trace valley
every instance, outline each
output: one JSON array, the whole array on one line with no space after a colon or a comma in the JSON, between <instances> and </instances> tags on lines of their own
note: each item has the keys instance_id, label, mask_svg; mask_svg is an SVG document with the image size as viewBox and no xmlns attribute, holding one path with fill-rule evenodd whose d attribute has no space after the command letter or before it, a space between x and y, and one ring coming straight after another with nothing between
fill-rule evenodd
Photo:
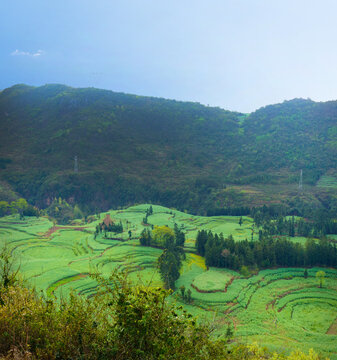
<instances>
[{"instance_id":1,"label":"valley","mask_svg":"<svg viewBox=\"0 0 337 360\"><path fill-rule=\"evenodd\" d=\"M16 260L22 274L29 284L49 297L55 298L68 297L72 291L90 298L96 291L97 282L89 275L99 273L106 277L116 269L126 270L133 283L152 287L163 286L157 267L157 261L163 250L159 248L140 246L139 237L144 229L149 229L153 226L168 226L173 229L175 223L184 231L186 238L184 249L186 254L180 277L176 282L176 289L169 298L169 302L180 304L191 314L197 316L198 321L208 323L213 329L212 334L214 338L223 337L229 329L233 332L233 342L251 343L256 341L272 350L288 352L295 349L306 351L311 348L332 359L337 359L336 309L337 305L337 269L315 267L308 269L305 276L305 268L283 268L262 270L247 277L236 271L222 268L206 267L204 258L196 253L195 240L199 230L210 230L215 233L223 233L225 238L232 234L236 242L251 238L253 218L243 216L240 227L240 216L221 216L207 217L197 216L153 204L153 214L148 217L148 224L144 224L144 215L150 205L145 204L117 210L112 210L91 217L92 222L86 223L81 220L76 220L70 225L57 225L45 217L26 217L22 221L17 214L0 218L0 243L9 247ZM123 233L95 233L97 225L101 223L108 213L115 223L122 223ZM324 286L320 288L316 273L322 269L325 273ZM184 300L181 291L182 287L191 294L191 301ZM305 238L295 237L290 240L303 243ZM253 241L259 241L256 231L253 235Z\"/></svg>"}]
</instances>

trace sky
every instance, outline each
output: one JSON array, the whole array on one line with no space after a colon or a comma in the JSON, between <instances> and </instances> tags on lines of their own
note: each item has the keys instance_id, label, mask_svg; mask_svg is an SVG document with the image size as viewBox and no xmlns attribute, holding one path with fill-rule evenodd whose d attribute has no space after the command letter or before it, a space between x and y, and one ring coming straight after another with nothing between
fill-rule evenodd
<instances>
[{"instance_id":1,"label":"sky","mask_svg":"<svg viewBox=\"0 0 337 360\"><path fill-rule=\"evenodd\" d=\"M41 85L48 83L60 83L75 87L94 87L135 94L198 102L204 104L242 112L251 112L263 106L298 97L321 101L337 99L337 0L124 0L0 0L0 90L18 83Z\"/></svg>"}]
</instances>

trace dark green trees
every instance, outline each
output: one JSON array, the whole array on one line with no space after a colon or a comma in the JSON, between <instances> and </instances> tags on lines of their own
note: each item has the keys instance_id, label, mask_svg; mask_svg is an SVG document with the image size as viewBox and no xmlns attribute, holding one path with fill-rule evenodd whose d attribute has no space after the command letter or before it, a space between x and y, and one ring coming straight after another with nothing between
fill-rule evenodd
<instances>
[{"instance_id":1,"label":"dark green trees","mask_svg":"<svg viewBox=\"0 0 337 360\"><path fill-rule=\"evenodd\" d=\"M179 278L180 274L180 269L182 265L182 256L181 252L174 250L176 249L165 249L163 253L158 260L158 264L161 277L165 285L165 288L170 289L174 289L175 285L175 281Z\"/></svg>"},{"instance_id":2,"label":"dark green trees","mask_svg":"<svg viewBox=\"0 0 337 360\"><path fill-rule=\"evenodd\" d=\"M218 235L211 232L199 231L196 240L196 246L199 254L205 257L206 266L225 267L237 270L242 266L265 268L277 266L284 266L289 267L296 266L300 267L307 266L320 266L337 267L337 248L336 244L328 242L324 237L318 242L309 238L304 246L282 238L265 237L258 241L243 241L235 242L231 235L225 240L222 234Z\"/></svg>"},{"instance_id":3,"label":"dark green trees","mask_svg":"<svg viewBox=\"0 0 337 360\"><path fill-rule=\"evenodd\" d=\"M153 231L146 229L143 230L139 239L142 246L153 246L163 248L164 250L162 254L158 259L158 266L161 277L167 289L174 289L175 281L179 278L180 274L179 272L182 265L182 260L185 259L185 254L183 248L185 240L185 234L175 223L174 231L166 226L156 226Z\"/></svg>"},{"instance_id":4,"label":"dark green trees","mask_svg":"<svg viewBox=\"0 0 337 360\"><path fill-rule=\"evenodd\" d=\"M173 236L170 232L165 233L165 247L164 251L158 260L158 265L161 277L167 289L174 289L175 285L175 281L179 278L180 274L180 270L182 265L182 260L185 259L185 254L181 245L185 242L185 237L184 233L175 226L175 231Z\"/></svg>"},{"instance_id":5,"label":"dark green trees","mask_svg":"<svg viewBox=\"0 0 337 360\"><path fill-rule=\"evenodd\" d=\"M152 238L151 233L148 229L144 229L141 234L140 238L139 238L141 246L150 246Z\"/></svg>"}]
</instances>

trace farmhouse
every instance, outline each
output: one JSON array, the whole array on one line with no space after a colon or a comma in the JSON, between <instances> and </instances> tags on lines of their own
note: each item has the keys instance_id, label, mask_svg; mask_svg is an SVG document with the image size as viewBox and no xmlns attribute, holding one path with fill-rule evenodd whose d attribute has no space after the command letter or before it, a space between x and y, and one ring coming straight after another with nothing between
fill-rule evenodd
<instances>
[{"instance_id":1,"label":"farmhouse","mask_svg":"<svg viewBox=\"0 0 337 360\"><path fill-rule=\"evenodd\" d=\"M114 224L113 220L111 218L110 214L107 214L103 220L103 221L100 225L101 229L103 230L107 230L113 226Z\"/></svg>"}]
</instances>

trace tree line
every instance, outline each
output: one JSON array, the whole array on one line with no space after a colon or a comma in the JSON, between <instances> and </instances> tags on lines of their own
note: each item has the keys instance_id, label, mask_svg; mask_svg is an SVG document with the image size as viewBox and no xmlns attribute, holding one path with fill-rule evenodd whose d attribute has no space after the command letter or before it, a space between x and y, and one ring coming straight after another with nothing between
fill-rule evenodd
<instances>
[{"instance_id":1,"label":"tree line","mask_svg":"<svg viewBox=\"0 0 337 360\"><path fill-rule=\"evenodd\" d=\"M259 241L246 241L235 242L231 235L225 239L223 235L214 234L210 231L202 230L198 232L196 240L196 247L199 254L205 257L205 262L207 266L221 267L239 270L242 266L255 267L261 269L273 267L289 267L320 266L337 267L337 248L335 243L330 243L326 238L322 238L318 241L309 238L304 245L297 243L278 237L277 238L267 237L263 238Z\"/></svg>"},{"instance_id":2,"label":"tree line","mask_svg":"<svg viewBox=\"0 0 337 360\"><path fill-rule=\"evenodd\" d=\"M260 234L260 239L262 237L274 235L284 235L292 237L296 236L311 237L317 238L331 234L337 234L337 226L336 215L334 211L329 211L321 209L317 210L314 215L308 219L285 216L284 209L279 208L279 212L272 207L264 206L260 208L254 208L251 214L257 227L262 227Z\"/></svg>"}]
</instances>

